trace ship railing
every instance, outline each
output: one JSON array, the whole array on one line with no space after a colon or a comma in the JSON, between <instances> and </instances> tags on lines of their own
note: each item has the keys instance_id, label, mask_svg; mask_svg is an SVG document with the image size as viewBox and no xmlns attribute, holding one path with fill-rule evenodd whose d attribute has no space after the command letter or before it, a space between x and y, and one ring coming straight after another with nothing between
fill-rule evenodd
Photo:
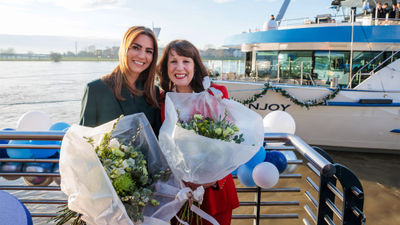
<instances>
[{"instance_id":1,"label":"ship railing","mask_svg":"<svg viewBox=\"0 0 400 225\"><path fill-rule=\"evenodd\" d=\"M358 85L364 80L369 77L373 75L380 69L384 66L388 65L389 64L389 60L393 60L393 59L400 51L395 51L397 52L392 53L392 55L388 57L382 62L377 65L379 66L377 66L370 71L365 73L361 72L370 65L377 59L386 52L391 47L388 47L377 55L371 60L366 64L359 69L358 70L351 78L349 82L347 87L350 88L352 88L353 82L357 77L358 83Z\"/></svg>"},{"instance_id":2,"label":"ship railing","mask_svg":"<svg viewBox=\"0 0 400 225\"><path fill-rule=\"evenodd\" d=\"M274 188L245 187L237 182L237 189L240 201L240 207L234 211L233 220L242 220L257 225L264 220L288 220L294 224L315 224L319 225L326 224L365 224L365 217L363 210L364 197L362 185L356 176L348 169L340 164L334 163L324 151L318 148L314 148L305 143L302 139L294 135L283 133L265 133L264 138L265 150L295 151L296 158L288 160L289 166L298 166L292 172L280 174L279 183ZM67 197L61 193L60 197L48 197L49 193L62 192L59 183L48 186L22 185L17 181L7 181L12 183L18 182L18 184L8 184L3 181L0 185L0 190L5 190L19 198L27 207L35 221L39 223L57 215L57 205L67 205ZM0 140L49 140L53 141L62 140L64 132L57 132L0 131ZM0 170L0 176L9 179L15 179L19 177L30 177L61 178L58 171L37 172L5 171ZM61 147L57 145L0 144L0 149L34 149L44 151ZM21 163L59 163L58 159L24 159L0 158L1 168L4 164ZM255 197L255 201L249 201L249 195ZM281 213L271 213L274 209ZM253 213L248 213L249 206ZM271 201L274 196L277 200ZM244 200L242 195L247 195ZM17 196L21 194L26 197Z\"/></svg>"},{"instance_id":3,"label":"ship railing","mask_svg":"<svg viewBox=\"0 0 400 225\"><path fill-rule=\"evenodd\" d=\"M400 19L392 18L380 18L374 19L376 18L371 18L371 24L383 26L390 25L399 25L400 23Z\"/></svg>"}]
</instances>

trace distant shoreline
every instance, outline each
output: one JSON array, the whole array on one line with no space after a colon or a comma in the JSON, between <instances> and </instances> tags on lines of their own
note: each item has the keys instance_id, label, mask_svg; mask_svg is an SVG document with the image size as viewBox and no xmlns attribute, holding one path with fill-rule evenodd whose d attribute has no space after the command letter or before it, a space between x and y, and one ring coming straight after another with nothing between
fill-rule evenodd
<instances>
[{"instance_id":1,"label":"distant shoreline","mask_svg":"<svg viewBox=\"0 0 400 225\"><path fill-rule=\"evenodd\" d=\"M104 58L86 57L64 57L59 60L60 61L118 61L118 58L109 58L111 59ZM24 59L18 58L19 59L14 59L0 58L0 61L55 61L49 58L33 58L29 59L29 58Z\"/></svg>"},{"instance_id":2,"label":"distant shoreline","mask_svg":"<svg viewBox=\"0 0 400 225\"><path fill-rule=\"evenodd\" d=\"M117 58L108 58L110 59L105 58L85 57L63 57L58 61L99 61L97 62L106 61L119 61L119 59ZM54 62L55 61L50 58L0 58L0 61L46 61L52 61ZM243 60L243 58L239 58L227 57L225 58L202 58L203 61L214 60Z\"/></svg>"}]
</instances>

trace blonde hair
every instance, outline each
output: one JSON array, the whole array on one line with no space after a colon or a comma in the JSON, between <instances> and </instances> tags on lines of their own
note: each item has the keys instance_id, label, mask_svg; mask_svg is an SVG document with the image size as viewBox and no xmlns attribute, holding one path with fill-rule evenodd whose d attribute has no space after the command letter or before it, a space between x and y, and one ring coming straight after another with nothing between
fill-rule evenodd
<instances>
[{"instance_id":1,"label":"blonde hair","mask_svg":"<svg viewBox=\"0 0 400 225\"><path fill-rule=\"evenodd\" d=\"M133 94L139 96L144 95L145 101L154 107L159 108L159 106L156 95L155 90L156 65L157 61L158 51L158 47L156 38L152 30L148 28L141 26L133 26L127 30L124 36L120 46L119 53L119 65L109 74L102 77L101 80L108 85L109 85L117 99L120 100L126 100L122 97L121 92L122 87L125 83L126 88ZM153 59L149 67L140 74L137 80L144 80L144 90L139 90L134 87L128 86L128 77L130 70L128 64L127 53L133 42L138 36L143 34L149 37L153 40L154 49L153 47Z\"/></svg>"}]
</instances>

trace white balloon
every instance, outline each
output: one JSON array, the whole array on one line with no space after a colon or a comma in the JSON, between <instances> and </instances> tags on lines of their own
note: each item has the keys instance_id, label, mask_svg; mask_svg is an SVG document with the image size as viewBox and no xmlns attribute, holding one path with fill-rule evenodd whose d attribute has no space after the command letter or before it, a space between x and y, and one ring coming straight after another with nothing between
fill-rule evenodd
<instances>
[{"instance_id":1,"label":"white balloon","mask_svg":"<svg viewBox=\"0 0 400 225\"><path fill-rule=\"evenodd\" d=\"M292 151L279 151L283 154L284 154L287 160L297 160L297 158L296 154ZM296 170L298 166L297 164L288 164L286 168L283 172L284 173L294 173Z\"/></svg>"},{"instance_id":2,"label":"white balloon","mask_svg":"<svg viewBox=\"0 0 400 225\"><path fill-rule=\"evenodd\" d=\"M262 188L270 188L277 184L277 183L279 179L279 172L275 165L271 163L267 162L263 162L259 164L253 169L253 171L252 175L254 181L257 185L258 186Z\"/></svg>"},{"instance_id":3,"label":"white balloon","mask_svg":"<svg viewBox=\"0 0 400 225\"><path fill-rule=\"evenodd\" d=\"M17 123L17 127L16 130L21 131L46 131L50 128L51 124L51 122L50 117L46 114L42 112L38 111L29 111L22 115L19 119Z\"/></svg>"},{"instance_id":4,"label":"white balloon","mask_svg":"<svg viewBox=\"0 0 400 225\"><path fill-rule=\"evenodd\" d=\"M287 133L294 134L296 126L295 125L295 121L292 116L288 113L283 111L273 111L265 116L263 120L264 129L269 131L267 132L282 133Z\"/></svg>"}]
</instances>

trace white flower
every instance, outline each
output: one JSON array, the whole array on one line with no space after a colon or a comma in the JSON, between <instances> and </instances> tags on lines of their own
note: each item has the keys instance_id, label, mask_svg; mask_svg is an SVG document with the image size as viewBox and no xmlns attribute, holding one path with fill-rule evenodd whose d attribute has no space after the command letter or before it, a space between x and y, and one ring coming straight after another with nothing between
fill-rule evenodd
<instances>
[{"instance_id":1,"label":"white flower","mask_svg":"<svg viewBox=\"0 0 400 225\"><path fill-rule=\"evenodd\" d=\"M122 150L124 150L125 152L128 151L130 148L128 146L124 145L121 146Z\"/></svg>"},{"instance_id":2,"label":"white flower","mask_svg":"<svg viewBox=\"0 0 400 225\"><path fill-rule=\"evenodd\" d=\"M111 148L115 148L118 149L120 145L120 144L116 138L112 138L114 139L111 139L109 145Z\"/></svg>"},{"instance_id":3,"label":"white flower","mask_svg":"<svg viewBox=\"0 0 400 225\"><path fill-rule=\"evenodd\" d=\"M148 174L148 172L145 166L144 168L143 166L142 171L145 176L149 175Z\"/></svg>"},{"instance_id":4,"label":"white flower","mask_svg":"<svg viewBox=\"0 0 400 225\"><path fill-rule=\"evenodd\" d=\"M130 158L126 160L127 162L130 167L134 167L135 165L135 160L131 158Z\"/></svg>"},{"instance_id":5,"label":"white flower","mask_svg":"<svg viewBox=\"0 0 400 225\"><path fill-rule=\"evenodd\" d=\"M125 169L130 166L129 165L129 164L127 160L124 160L122 163L122 168Z\"/></svg>"},{"instance_id":6,"label":"white flower","mask_svg":"<svg viewBox=\"0 0 400 225\"><path fill-rule=\"evenodd\" d=\"M121 175L125 174L125 170L122 168L118 168L119 172L120 170L120 175Z\"/></svg>"}]
</instances>

